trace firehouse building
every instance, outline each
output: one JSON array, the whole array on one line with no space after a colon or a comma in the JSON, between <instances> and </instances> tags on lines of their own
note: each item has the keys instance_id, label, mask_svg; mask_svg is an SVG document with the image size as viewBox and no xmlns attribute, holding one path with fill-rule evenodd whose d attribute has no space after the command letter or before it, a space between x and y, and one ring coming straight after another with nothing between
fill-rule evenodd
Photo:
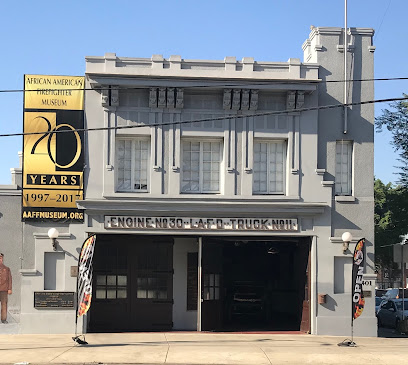
<instances>
[{"instance_id":1,"label":"firehouse building","mask_svg":"<svg viewBox=\"0 0 408 365\"><path fill-rule=\"evenodd\" d=\"M76 203L84 213L84 223L24 222L25 259L14 275L21 275L19 332L73 332L76 314L69 308L39 308L33 305L34 292L76 292L76 266L80 245L89 234L97 234L93 267L93 296L90 310L80 321L80 329L87 332L158 331L180 330L201 331L300 331L322 335L349 335L351 319L351 269L354 246L359 238L366 237L367 260L364 275L365 310L354 326L356 336L376 336L376 320L374 312L374 228L373 167L374 105L355 105L342 108L344 84L333 80L344 80L343 61L345 49L349 54L348 63L354 79L373 79L373 29L351 28L346 50L341 28L314 28L303 45L304 61L292 57L286 62L262 62L246 56L241 61L232 56L221 60L187 60L180 56L141 58L121 57L113 53L86 58L84 126L91 130L85 133L84 198ZM353 103L374 99L373 81L349 83L348 98ZM47 233L50 228L58 228L57 248L54 252ZM340 237L348 231L354 237L347 248ZM319 110L328 104L336 107Z\"/></svg>"}]
</instances>

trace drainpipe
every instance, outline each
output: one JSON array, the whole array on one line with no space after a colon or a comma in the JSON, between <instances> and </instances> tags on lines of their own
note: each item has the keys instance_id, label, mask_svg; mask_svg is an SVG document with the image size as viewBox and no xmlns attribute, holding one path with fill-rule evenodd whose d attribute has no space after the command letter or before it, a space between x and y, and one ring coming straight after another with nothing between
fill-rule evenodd
<instances>
[{"instance_id":1,"label":"drainpipe","mask_svg":"<svg viewBox=\"0 0 408 365\"><path fill-rule=\"evenodd\" d=\"M198 286L197 291L198 289L197 298L197 331L201 333L201 314L202 294L202 289L201 291L202 285L202 237L198 237L198 246L199 244L198 251Z\"/></svg>"},{"instance_id":2,"label":"drainpipe","mask_svg":"<svg viewBox=\"0 0 408 365\"><path fill-rule=\"evenodd\" d=\"M342 133L347 134L348 129L348 125L347 114L348 109L346 105L347 103L347 85L348 87L347 78L347 26L347 0L345 0L345 17L344 38L344 129Z\"/></svg>"}]
</instances>

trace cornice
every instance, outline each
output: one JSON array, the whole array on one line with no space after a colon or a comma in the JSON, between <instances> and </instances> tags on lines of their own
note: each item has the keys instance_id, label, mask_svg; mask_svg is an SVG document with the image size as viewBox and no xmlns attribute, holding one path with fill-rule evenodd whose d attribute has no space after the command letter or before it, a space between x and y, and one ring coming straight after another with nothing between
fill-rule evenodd
<instances>
[{"instance_id":1,"label":"cornice","mask_svg":"<svg viewBox=\"0 0 408 365\"><path fill-rule=\"evenodd\" d=\"M112 85L120 87L138 87L142 88L159 87L167 87L170 85L175 88L194 89L198 83L206 82L207 90L215 89L224 90L226 82L231 82L231 78L227 79L216 79L209 77L203 77L199 78L195 77L172 77L163 77L155 76L149 77L138 75L121 75L93 73L88 73L87 76L91 87L95 89L101 88L107 85ZM234 78L234 82L238 82L233 88L247 89L249 90L254 89L275 91L300 90L311 92L317 89L317 84L321 82L321 79L265 79L253 80Z\"/></svg>"},{"instance_id":2,"label":"cornice","mask_svg":"<svg viewBox=\"0 0 408 365\"><path fill-rule=\"evenodd\" d=\"M0 185L0 196L21 196L22 192L18 187L17 185L13 184L11 185Z\"/></svg>"},{"instance_id":3,"label":"cornice","mask_svg":"<svg viewBox=\"0 0 408 365\"><path fill-rule=\"evenodd\" d=\"M245 199L234 201L228 200L211 200L187 198L188 199L173 199L151 199L113 200L109 199L76 201L78 208L85 209L87 214L117 214L121 213L144 214L163 216L167 215L170 216L184 214L188 216L192 214L199 216L214 215L221 217L246 217L250 216L267 217L273 214L279 214L283 216L314 216L322 214L327 206L327 203L317 202L303 202L299 201L293 202L258 200Z\"/></svg>"},{"instance_id":4,"label":"cornice","mask_svg":"<svg viewBox=\"0 0 408 365\"><path fill-rule=\"evenodd\" d=\"M316 34L325 35L340 35L342 32L344 28L338 27L316 27L311 30L309 38L313 38ZM354 35L362 35L373 36L375 31L371 28L362 28L348 27L349 32Z\"/></svg>"}]
</instances>

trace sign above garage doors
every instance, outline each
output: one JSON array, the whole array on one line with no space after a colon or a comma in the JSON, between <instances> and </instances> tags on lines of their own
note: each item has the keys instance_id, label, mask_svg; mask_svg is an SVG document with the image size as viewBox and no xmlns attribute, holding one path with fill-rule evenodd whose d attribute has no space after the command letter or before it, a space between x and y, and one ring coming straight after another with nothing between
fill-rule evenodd
<instances>
[{"instance_id":1,"label":"sign above garage doors","mask_svg":"<svg viewBox=\"0 0 408 365\"><path fill-rule=\"evenodd\" d=\"M174 230L221 230L244 231L298 231L298 226L297 219L289 218L282 219L278 218L198 218L176 217L153 217L131 216L105 216L105 229L122 229L153 230L157 229Z\"/></svg>"}]
</instances>

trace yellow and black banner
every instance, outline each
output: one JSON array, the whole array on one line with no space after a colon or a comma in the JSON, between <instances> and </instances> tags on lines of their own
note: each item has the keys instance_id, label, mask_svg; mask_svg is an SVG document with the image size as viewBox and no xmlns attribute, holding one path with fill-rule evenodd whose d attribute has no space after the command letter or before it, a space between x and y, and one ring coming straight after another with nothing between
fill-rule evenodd
<instances>
[{"instance_id":1,"label":"yellow and black banner","mask_svg":"<svg viewBox=\"0 0 408 365\"><path fill-rule=\"evenodd\" d=\"M83 140L84 116L84 77L32 75L25 75L23 163L23 189L22 220L51 221L83 221L83 212L77 209L75 200L83 200L83 171L84 163Z\"/></svg>"}]
</instances>

